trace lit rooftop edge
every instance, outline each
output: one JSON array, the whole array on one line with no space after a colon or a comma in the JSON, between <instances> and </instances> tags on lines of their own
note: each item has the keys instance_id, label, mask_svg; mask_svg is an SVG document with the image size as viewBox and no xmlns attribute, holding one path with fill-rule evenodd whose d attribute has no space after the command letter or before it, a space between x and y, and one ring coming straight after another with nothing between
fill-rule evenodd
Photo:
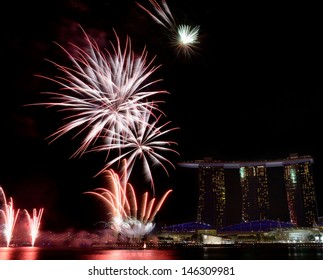
<instances>
[{"instance_id":1,"label":"lit rooftop edge","mask_svg":"<svg viewBox=\"0 0 323 280\"><path fill-rule=\"evenodd\" d=\"M191 168L208 167L221 167L225 169L237 169L241 167L257 166L272 167L279 167L289 165L299 164L304 163L308 163L312 164L315 162L311 156L299 156L297 157L291 157L284 159L271 160L249 161L224 161L205 159L207 160L198 160L182 162L177 163L178 166L183 167Z\"/></svg>"}]
</instances>

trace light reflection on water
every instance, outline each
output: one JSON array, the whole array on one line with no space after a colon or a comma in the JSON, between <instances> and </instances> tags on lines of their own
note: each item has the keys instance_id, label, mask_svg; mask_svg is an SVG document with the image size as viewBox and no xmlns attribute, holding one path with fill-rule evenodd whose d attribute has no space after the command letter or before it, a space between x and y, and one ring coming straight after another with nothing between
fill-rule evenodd
<instances>
[{"instance_id":1,"label":"light reflection on water","mask_svg":"<svg viewBox=\"0 0 323 280\"><path fill-rule=\"evenodd\" d=\"M0 247L0 260L209 260L255 260L259 259L266 260L285 260L289 259L318 260L323 260L323 248L236 248L192 248L170 249L117 249L95 248L89 247L83 248L73 247L75 248L57 247Z\"/></svg>"},{"instance_id":2,"label":"light reflection on water","mask_svg":"<svg viewBox=\"0 0 323 280\"><path fill-rule=\"evenodd\" d=\"M175 253L177 253L173 250L101 250L103 251L98 251L89 255L87 259L94 260L171 260L175 258Z\"/></svg>"},{"instance_id":3,"label":"light reflection on water","mask_svg":"<svg viewBox=\"0 0 323 280\"><path fill-rule=\"evenodd\" d=\"M37 260L41 248L35 247L21 247L17 248L9 247L1 247L0 250L0 260Z\"/></svg>"},{"instance_id":4,"label":"light reflection on water","mask_svg":"<svg viewBox=\"0 0 323 280\"><path fill-rule=\"evenodd\" d=\"M165 250L151 249L147 250L137 249L129 250L123 249L119 250L117 249L109 250L93 248L53 248L31 247L0 247L0 260L59 260L63 259L70 260L127 260L169 260L178 258L176 250Z\"/></svg>"}]
</instances>

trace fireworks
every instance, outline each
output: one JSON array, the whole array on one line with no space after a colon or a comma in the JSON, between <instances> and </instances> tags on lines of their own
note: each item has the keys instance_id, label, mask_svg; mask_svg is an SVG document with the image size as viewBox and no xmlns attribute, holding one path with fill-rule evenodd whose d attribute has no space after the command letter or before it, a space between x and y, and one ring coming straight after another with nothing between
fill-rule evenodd
<instances>
[{"instance_id":1,"label":"fireworks","mask_svg":"<svg viewBox=\"0 0 323 280\"><path fill-rule=\"evenodd\" d=\"M105 170L104 174L105 174L107 181L107 185L111 188L98 188L93 191L86 192L87 194L91 194L96 196L103 200L109 209L109 213L111 216L110 222L111 229L128 237L140 237L150 233L153 229L155 225L153 222L156 215L167 197L172 190L168 190L162 197L159 202L155 205L155 197L149 200L148 192L144 193L139 209L135 191L132 185L127 181L127 165L126 160L123 160L123 174L120 176L111 169Z\"/></svg>"},{"instance_id":2,"label":"fireworks","mask_svg":"<svg viewBox=\"0 0 323 280\"><path fill-rule=\"evenodd\" d=\"M158 164L167 159L156 152L158 151L175 151L169 148L161 147L175 143L166 141L155 141L156 137L166 134L172 130L160 131L166 125L162 125L157 128L154 126L160 119L159 115L165 115L157 105L162 101L153 99L154 96L169 92L162 90L155 90L151 89L155 84L162 81L151 77L160 66L153 66L154 58L148 61L148 53L145 48L140 55L136 55L131 48L131 41L128 36L123 50L120 40L115 31L116 44L111 43L112 51L105 50L101 51L97 43L86 34L83 30L88 47L86 51L71 43L74 55L59 45L68 57L73 66L66 66L50 61L63 75L55 78L43 76L38 76L54 82L62 87L60 92L46 92L53 97L52 101L43 103L37 103L37 105L56 106L69 113L68 122L62 126L50 136L51 142L71 131L77 131L75 136L85 133L82 143L72 157L80 156L89 151L103 150L107 152L105 169L110 168L111 165L128 156L132 167L137 156L144 157L146 178L151 181L153 186L151 171L145 156L149 153L149 158ZM110 151L116 151L118 156L111 158ZM153 119L152 123L147 122ZM133 150L124 152L129 149Z\"/></svg>"},{"instance_id":3,"label":"fireworks","mask_svg":"<svg viewBox=\"0 0 323 280\"><path fill-rule=\"evenodd\" d=\"M141 121L136 124L135 127L130 127L127 134L121 136L118 145L108 145L98 146L96 150L103 150L107 149L111 150L112 149L125 151L112 160L104 167L100 173L109 168L114 162L118 162L122 159L127 159L128 171L128 180L130 174L137 159L141 159L143 163L143 169L147 180L151 182L152 188L154 192L154 183L152 173L150 169L150 165L160 165L168 175L167 167L162 163L167 161L174 169L175 167L170 160L158 153L158 151L166 152L169 151L176 153L176 151L167 146L177 143L163 141L158 138L162 137L165 134L177 128L172 128L165 130L163 130L170 122L165 123L160 126L156 125L161 117L160 115L154 122L150 122L151 114L146 112L145 111Z\"/></svg>"},{"instance_id":4,"label":"fireworks","mask_svg":"<svg viewBox=\"0 0 323 280\"><path fill-rule=\"evenodd\" d=\"M37 209L34 208L33 210L33 214L32 218L26 209L23 211L26 213L28 220L30 232L31 240L31 245L34 246L37 236L38 236L40 224L43 212L44 209L42 207L39 211L37 215Z\"/></svg>"},{"instance_id":5,"label":"fireworks","mask_svg":"<svg viewBox=\"0 0 323 280\"><path fill-rule=\"evenodd\" d=\"M178 54L184 55L184 57L188 58L196 52L197 47L199 35L200 26L192 26L184 24L177 25L171 12L165 0L161 0L161 5L155 0L149 0L149 1L153 7L154 12L152 12L139 3L136 2L139 7L149 14L152 19L157 23L161 25L165 28L170 32L170 41L172 46L176 49Z\"/></svg>"},{"instance_id":6,"label":"fireworks","mask_svg":"<svg viewBox=\"0 0 323 280\"><path fill-rule=\"evenodd\" d=\"M10 196L8 204L3 190L0 186L0 191L2 195L4 203L4 209L0 209L0 217L2 216L4 219L4 233L7 245L7 248L10 244L12 236L15 226L20 209L16 211L13 207L13 200Z\"/></svg>"}]
</instances>

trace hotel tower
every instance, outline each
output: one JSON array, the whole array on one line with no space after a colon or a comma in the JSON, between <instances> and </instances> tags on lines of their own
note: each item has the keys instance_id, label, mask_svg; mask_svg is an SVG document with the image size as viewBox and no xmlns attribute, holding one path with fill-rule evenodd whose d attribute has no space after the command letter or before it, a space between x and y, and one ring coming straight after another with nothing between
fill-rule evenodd
<instances>
[{"instance_id":1,"label":"hotel tower","mask_svg":"<svg viewBox=\"0 0 323 280\"><path fill-rule=\"evenodd\" d=\"M240 221L252 221L272 218L275 212L276 217L280 215L275 204L278 200L282 201L280 208L285 209L288 216L288 220L297 226L303 227L310 226L317 222L318 216L312 166L315 160L310 156L299 156L296 154L291 154L288 158L284 159L241 162L232 161L230 162L219 161L215 161L211 159L197 160L190 162L182 162L178 164L181 167L198 169L198 181L199 187L197 207L197 222L209 223L219 229L225 226L229 225L233 208L238 213L234 213L242 218ZM282 177L283 186L279 186L272 181L271 176ZM232 177L236 177L236 181L238 185L232 186ZM239 197L239 203L233 202L232 196ZM279 187L282 195L275 196ZM227 174L230 170L230 179Z\"/></svg>"}]
</instances>

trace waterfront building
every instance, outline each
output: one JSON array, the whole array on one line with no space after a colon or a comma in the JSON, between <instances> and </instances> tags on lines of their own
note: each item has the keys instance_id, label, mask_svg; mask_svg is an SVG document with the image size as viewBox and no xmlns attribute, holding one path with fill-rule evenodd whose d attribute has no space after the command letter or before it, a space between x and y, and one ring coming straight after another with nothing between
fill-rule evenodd
<instances>
[{"instance_id":1,"label":"waterfront building","mask_svg":"<svg viewBox=\"0 0 323 280\"><path fill-rule=\"evenodd\" d=\"M258 166L243 166L239 167L240 175L242 202L242 220L245 221L261 220L265 219L268 215L269 209L269 195L268 188L266 167L262 165Z\"/></svg>"},{"instance_id":2,"label":"waterfront building","mask_svg":"<svg viewBox=\"0 0 323 280\"><path fill-rule=\"evenodd\" d=\"M240 217L240 221L247 222L256 220L271 219L285 220L292 223L296 226L306 227L315 224L318 220L318 214L312 166L315 160L310 156L298 156L298 154L290 154L290 156L284 159L253 161L216 161L209 158L205 159L179 163L178 165L185 168L193 168L198 169L198 185L199 189L197 205L197 222L212 224L215 228L220 229L231 224L230 215L232 215L232 208ZM239 182L239 185L230 185L234 176L240 178L235 182ZM281 177L281 185L277 184L271 177ZM239 199L234 201L231 196L237 196L237 191ZM230 176L227 175L228 170L231 170ZM278 203L280 207L276 207Z\"/></svg>"},{"instance_id":3,"label":"waterfront building","mask_svg":"<svg viewBox=\"0 0 323 280\"><path fill-rule=\"evenodd\" d=\"M199 191L197 211L197 223L205 223L215 225L218 229L223 227L224 214L226 203L224 177L224 168L222 167L201 166L199 170Z\"/></svg>"},{"instance_id":4,"label":"waterfront building","mask_svg":"<svg viewBox=\"0 0 323 280\"><path fill-rule=\"evenodd\" d=\"M313 176L312 167L312 161L305 161L301 163L291 163L284 166L284 177L287 197L287 201L290 217L291 222L299 226L311 226L318 222L318 218L317 209L316 199ZM293 156L288 159L298 158L297 156Z\"/></svg>"}]
</instances>

